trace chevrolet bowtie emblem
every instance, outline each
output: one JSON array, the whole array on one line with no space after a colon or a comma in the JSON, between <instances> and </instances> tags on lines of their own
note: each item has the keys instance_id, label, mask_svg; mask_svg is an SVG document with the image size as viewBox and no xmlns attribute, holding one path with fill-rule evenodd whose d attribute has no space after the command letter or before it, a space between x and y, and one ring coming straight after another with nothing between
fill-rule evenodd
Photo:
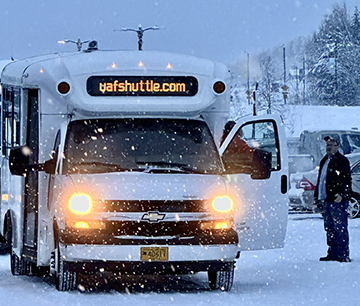
<instances>
[{"instance_id":1,"label":"chevrolet bowtie emblem","mask_svg":"<svg viewBox=\"0 0 360 306\"><path fill-rule=\"evenodd\" d=\"M162 214L156 211L156 212L151 211L146 213L142 216L142 220L144 220L150 222L158 222L164 219L165 218L165 214Z\"/></svg>"}]
</instances>

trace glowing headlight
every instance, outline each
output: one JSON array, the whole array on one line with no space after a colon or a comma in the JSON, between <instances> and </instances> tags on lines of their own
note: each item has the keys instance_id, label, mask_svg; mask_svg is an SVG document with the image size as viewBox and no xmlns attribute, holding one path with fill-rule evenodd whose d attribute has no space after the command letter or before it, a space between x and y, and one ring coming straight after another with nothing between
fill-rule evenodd
<instances>
[{"instance_id":1,"label":"glowing headlight","mask_svg":"<svg viewBox=\"0 0 360 306\"><path fill-rule=\"evenodd\" d=\"M212 206L216 211L221 212L230 212L233 208L233 201L230 197L226 196L218 196L216 197L215 197L212 203Z\"/></svg>"},{"instance_id":2,"label":"glowing headlight","mask_svg":"<svg viewBox=\"0 0 360 306\"><path fill-rule=\"evenodd\" d=\"M90 213L92 209L93 205L92 200L90 196L86 194L75 194L69 199L68 206L69 208L72 213L79 215L84 215Z\"/></svg>"}]
</instances>

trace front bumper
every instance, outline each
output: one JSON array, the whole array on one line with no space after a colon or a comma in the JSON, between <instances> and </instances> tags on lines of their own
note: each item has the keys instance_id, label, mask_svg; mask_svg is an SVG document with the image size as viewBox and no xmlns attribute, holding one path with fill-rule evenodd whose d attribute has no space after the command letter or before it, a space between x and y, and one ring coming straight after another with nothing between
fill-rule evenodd
<instances>
[{"instance_id":1,"label":"front bumper","mask_svg":"<svg viewBox=\"0 0 360 306\"><path fill-rule=\"evenodd\" d=\"M138 234L136 235L132 234L126 235L117 235L114 232L106 230L103 231L99 230L69 230L60 230L60 241L67 245L75 244L100 245L150 245L154 244L159 245L215 245L238 244L238 236L236 231L232 229L228 230L218 230L212 231L208 230L191 232L185 230L181 236L177 231L176 235L143 236Z\"/></svg>"},{"instance_id":2,"label":"front bumper","mask_svg":"<svg viewBox=\"0 0 360 306\"><path fill-rule=\"evenodd\" d=\"M111 272L123 274L150 274L157 273L176 274L189 273L203 271L210 271L229 270L237 257L239 252L239 248L237 244L218 245L176 245L168 246L168 261L141 261L140 254L142 245L67 245L61 244L60 249L64 263L64 267L70 271L78 272L88 274ZM144 245L147 247L151 246L156 247L159 245Z\"/></svg>"}]
</instances>

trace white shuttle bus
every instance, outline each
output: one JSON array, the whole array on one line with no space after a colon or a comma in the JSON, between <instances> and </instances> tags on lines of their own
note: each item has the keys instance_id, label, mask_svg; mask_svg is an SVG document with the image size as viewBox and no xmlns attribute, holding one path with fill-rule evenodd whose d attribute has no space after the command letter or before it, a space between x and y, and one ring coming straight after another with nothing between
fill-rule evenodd
<instances>
[{"instance_id":1,"label":"white shuttle bus","mask_svg":"<svg viewBox=\"0 0 360 306\"><path fill-rule=\"evenodd\" d=\"M238 121L221 147L219 143L224 125L229 115L229 72L225 66L210 61L189 56L156 52L87 50L79 52L44 56L15 61L7 65L2 72L1 143L1 232L11 255L11 272L15 275L42 275L47 273L54 277L57 289L61 291L76 289L79 274L115 275L164 273L179 274L207 271L210 288L228 291L232 285L235 262L243 250L274 248L283 247L287 222L286 141L280 118L275 116L254 117Z\"/></svg>"}]
</instances>

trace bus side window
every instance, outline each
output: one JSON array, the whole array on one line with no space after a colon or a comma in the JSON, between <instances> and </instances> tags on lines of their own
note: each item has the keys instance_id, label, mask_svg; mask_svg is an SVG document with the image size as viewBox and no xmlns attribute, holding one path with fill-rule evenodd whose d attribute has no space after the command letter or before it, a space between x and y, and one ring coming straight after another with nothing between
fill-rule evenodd
<instances>
[{"instance_id":1,"label":"bus side window","mask_svg":"<svg viewBox=\"0 0 360 306\"><path fill-rule=\"evenodd\" d=\"M3 116L2 120L3 124L2 129L2 154L6 156L9 154L9 149L20 145L20 92L18 89L8 88L4 88L3 91L2 116Z\"/></svg>"}]
</instances>

